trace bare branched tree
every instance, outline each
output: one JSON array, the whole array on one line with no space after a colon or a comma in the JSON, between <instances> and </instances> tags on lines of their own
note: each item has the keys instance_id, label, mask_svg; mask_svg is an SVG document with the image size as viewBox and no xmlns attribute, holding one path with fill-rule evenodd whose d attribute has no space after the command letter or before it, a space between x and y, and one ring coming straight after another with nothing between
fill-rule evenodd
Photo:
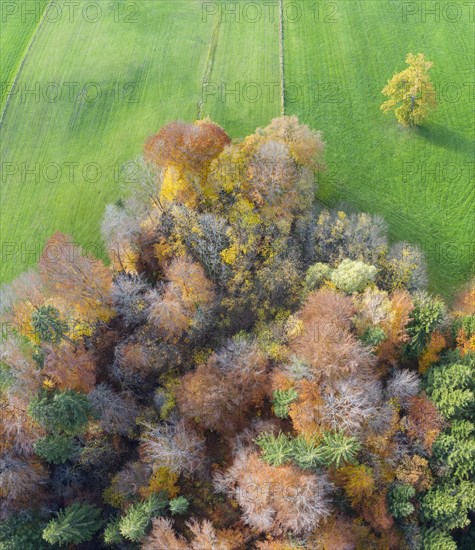
<instances>
[{"instance_id":1,"label":"bare branched tree","mask_svg":"<svg viewBox=\"0 0 475 550\"><path fill-rule=\"evenodd\" d=\"M160 424L150 428L142 435L141 453L144 460L150 463L158 463L169 468L175 472L190 475L199 471L203 464L203 453L205 440L189 427L187 427L184 421L182 420L172 424Z\"/></svg>"}]
</instances>

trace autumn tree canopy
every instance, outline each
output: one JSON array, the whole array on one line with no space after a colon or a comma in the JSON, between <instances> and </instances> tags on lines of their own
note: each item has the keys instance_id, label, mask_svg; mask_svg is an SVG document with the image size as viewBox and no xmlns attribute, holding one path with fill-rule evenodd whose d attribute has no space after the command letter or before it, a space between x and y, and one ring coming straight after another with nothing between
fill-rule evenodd
<instances>
[{"instance_id":1,"label":"autumn tree canopy","mask_svg":"<svg viewBox=\"0 0 475 550\"><path fill-rule=\"evenodd\" d=\"M417 126L422 123L436 106L435 90L429 76L429 70L433 66L432 62L426 60L424 54L416 54L409 53L406 57L406 63L410 66L401 72L394 75L388 82L381 92L386 96L390 98L382 104L381 109L386 112L395 108L395 115L398 122L404 126Z\"/></svg>"},{"instance_id":2,"label":"autumn tree canopy","mask_svg":"<svg viewBox=\"0 0 475 550\"><path fill-rule=\"evenodd\" d=\"M316 202L315 173L324 170L322 135L292 117L281 117L242 140L232 142L223 129L210 121L170 123L146 141L144 159L135 160L137 179L118 203L108 206L101 228L111 262L96 259L60 232L49 238L37 267L2 289L2 325L7 327L0 348L0 548L46 548L67 547L225 550L406 549L434 550L473 547L475 417L475 329L472 283L450 307L428 292L423 254L414 244L389 242L387 227L379 216L322 209ZM409 77L413 78L414 108L398 107L409 123L417 122L427 108L418 94L430 68L420 56L412 56L408 73L392 82L405 102Z\"/></svg>"}]
</instances>

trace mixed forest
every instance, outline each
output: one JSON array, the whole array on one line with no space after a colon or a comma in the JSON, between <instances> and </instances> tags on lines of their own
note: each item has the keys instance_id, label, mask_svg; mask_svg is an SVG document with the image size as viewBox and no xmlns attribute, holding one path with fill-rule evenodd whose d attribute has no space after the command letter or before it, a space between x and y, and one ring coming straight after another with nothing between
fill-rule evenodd
<instances>
[{"instance_id":1,"label":"mixed forest","mask_svg":"<svg viewBox=\"0 0 475 550\"><path fill-rule=\"evenodd\" d=\"M82 250L69 236L56 232L46 243L39 264L2 290L0 369L0 549L103 548L158 550L360 550L381 549L467 550L475 546L475 283L468 284L450 305L428 291L424 255L418 247L405 242L390 242L384 219L371 214L328 210L320 206L314 177L325 170L324 137L291 116L283 116L240 141L232 141L223 128L207 119L192 123L172 122L145 141L143 158L136 159L127 195L105 209L101 234L111 262L107 264Z\"/></svg>"}]
</instances>

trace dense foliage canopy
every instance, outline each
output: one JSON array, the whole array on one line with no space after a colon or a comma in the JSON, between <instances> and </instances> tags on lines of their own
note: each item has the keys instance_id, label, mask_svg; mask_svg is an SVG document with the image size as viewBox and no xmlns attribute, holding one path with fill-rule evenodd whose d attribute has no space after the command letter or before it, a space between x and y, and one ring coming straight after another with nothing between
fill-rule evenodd
<instances>
[{"instance_id":1,"label":"dense foliage canopy","mask_svg":"<svg viewBox=\"0 0 475 550\"><path fill-rule=\"evenodd\" d=\"M146 141L144 159L137 160L126 197L106 210L101 231L110 255L110 266L86 254L65 235L55 233L46 245L37 270L26 273L3 290L1 361L0 549L35 549L71 545L76 548L211 549L429 549L473 548L475 537L470 519L475 507L475 284L462 293L452 311L427 291L423 254L410 243L389 244L383 219L366 214L334 212L319 207L314 173L323 169L323 138L293 117L282 117L236 144L211 120L170 124Z\"/></svg>"}]
</instances>

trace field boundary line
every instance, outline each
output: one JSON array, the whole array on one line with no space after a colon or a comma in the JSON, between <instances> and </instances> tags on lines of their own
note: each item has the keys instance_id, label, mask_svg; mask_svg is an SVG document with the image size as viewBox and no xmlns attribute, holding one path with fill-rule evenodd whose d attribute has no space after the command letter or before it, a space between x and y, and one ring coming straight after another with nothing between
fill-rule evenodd
<instances>
[{"instance_id":1,"label":"field boundary line","mask_svg":"<svg viewBox=\"0 0 475 550\"><path fill-rule=\"evenodd\" d=\"M285 76L284 69L285 71L284 56L284 0L280 0L280 11L279 34L279 48L281 79L281 89L280 93L281 97L281 116L285 116Z\"/></svg>"},{"instance_id":2,"label":"field boundary line","mask_svg":"<svg viewBox=\"0 0 475 550\"><path fill-rule=\"evenodd\" d=\"M19 64L13 81L12 86L6 98L2 111L0 118L0 129L2 128L5 115L11 96L20 75L22 71L25 61L29 54L31 48L42 26L46 19L46 15L51 5L55 0L49 0L48 4L47 4L35 30L33 31L32 36L29 42L24 51L23 56Z\"/></svg>"},{"instance_id":3,"label":"field boundary line","mask_svg":"<svg viewBox=\"0 0 475 550\"><path fill-rule=\"evenodd\" d=\"M217 17L217 19L213 29L206 62L206 66L202 81L201 98L198 103L197 108L197 120L201 120L203 115L204 105L204 98L203 96L205 88L209 83L212 72L214 65L217 47L220 33L221 25L221 17Z\"/></svg>"}]
</instances>

